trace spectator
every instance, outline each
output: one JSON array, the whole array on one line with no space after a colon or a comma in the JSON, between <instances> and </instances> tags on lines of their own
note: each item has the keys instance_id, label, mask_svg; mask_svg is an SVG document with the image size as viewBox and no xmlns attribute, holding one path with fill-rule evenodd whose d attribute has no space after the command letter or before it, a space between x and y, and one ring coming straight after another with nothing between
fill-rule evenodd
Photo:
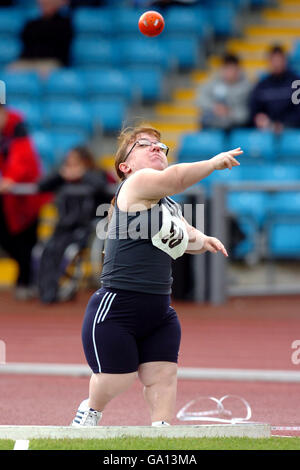
<instances>
[{"instance_id":1,"label":"spectator","mask_svg":"<svg viewBox=\"0 0 300 470\"><path fill-rule=\"evenodd\" d=\"M9 69L17 70L32 69L38 70L42 75L46 75L54 68L69 65L69 56L73 33L71 18L66 14L61 12L61 8L67 5L66 0L37 0L41 11L41 16L35 19L29 20L25 25L21 34L21 38L23 47L19 60L9 66Z\"/></svg>"},{"instance_id":2,"label":"spectator","mask_svg":"<svg viewBox=\"0 0 300 470\"><path fill-rule=\"evenodd\" d=\"M46 244L41 257L37 281L40 300L45 303L51 303L59 300L58 294L59 280L61 272L61 264L66 248L72 244L78 251L86 246L91 232L91 223L96 217L96 208L101 203L109 203L112 195L104 172L96 170L93 157L86 147L79 146L71 150L67 155L60 170L56 173L43 179L38 185L40 191L55 192L57 196L56 203L58 210L59 218L53 234Z\"/></svg>"},{"instance_id":3,"label":"spectator","mask_svg":"<svg viewBox=\"0 0 300 470\"><path fill-rule=\"evenodd\" d=\"M291 96L293 92L292 85L293 81L300 78L288 68L286 55L282 47L277 45L272 47L268 54L270 73L259 81L254 88L251 94L250 99L251 121L252 125L260 129L268 129L280 132L286 127L296 128L300 127L300 107L294 104L293 105Z\"/></svg>"},{"instance_id":4,"label":"spectator","mask_svg":"<svg viewBox=\"0 0 300 470\"><path fill-rule=\"evenodd\" d=\"M17 299L26 299L32 297L30 265L31 253L37 239L36 233L39 210L43 201L41 197L36 195L27 195L19 196L8 193L15 183L31 183L37 181L40 177L40 166L38 157L33 148L21 116L15 112L0 105L0 112L0 236L0 246L19 264L19 273L16 285L15 294Z\"/></svg>"},{"instance_id":5,"label":"spectator","mask_svg":"<svg viewBox=\"0 0 300 470\"><path fill-rule=\"evenodd\" d=\"M241 68L239 58L232 54L226 54L223 58L222 65L220 71L216 76L201 87L197 99L197 103L202 110L201 125L205 128L220 128L225 130L229 130L234 127L238 127L247 125L249 117L248 106L248 101L251 85Z\"/></svg>"}]
</instances>

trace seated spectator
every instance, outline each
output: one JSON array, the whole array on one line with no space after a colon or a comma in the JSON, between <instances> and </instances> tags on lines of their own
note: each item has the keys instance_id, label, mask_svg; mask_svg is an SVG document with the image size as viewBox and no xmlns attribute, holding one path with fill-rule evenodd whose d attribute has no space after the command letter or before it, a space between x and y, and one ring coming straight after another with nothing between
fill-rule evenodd
<instances>
[{"instance_id":1,"label":"seated spectator","mask_svg":"<svg viewBox=\"0 0 300 470\"><path fill-rule=\"evenodd\" d=\"M280 133L285 127L292 128L296 128L300 127L300 107L292 103L292 95L293 91L292 86L293 81L300 78L292 71L288 67L286 54L281 46L273 46L270 50L268 56L270 73L258 82L251 93L250 100L251 121L252 125L260 129L269 129Z\"/></svg>"},{"instance_id":2,"label":"seated spectator","mask_svg":"<svg viewBox=\"0 0 300 470\"><path fill-rule=\"evenodd\" d=\"M61 265L66 248L73 244L79 249L86 247L92 230L91 223L96 217L96 209L100 203L109 203L113 195L104 171L96 170L93 157L87 148L79 146L69 151L60 169L57 173L48 176L39 182L38 187L39 191L47 192L51 191L56 194L56 203L58 211L58 221L53 234L47 242L43 250L38 271L38 277L37 281L39 298L43 303L52 303L59 300L59 279L61 275Z\"/></svg>"},{"instance_id":3,"label":"seated spectator","mask_svg":"<svg viewBox=\"0 0 300 470\"><path fill-rule=\"evenodd\" d=\"M19 264L19 272L15 292L16 298L25 300L32 297L31 272L30 268L31 252L37 240L37 227L39 211L43 201L42 197L35 195L16 195L8 193L16 183L33 183L40 179L40 161L34 150L22 119L19 114L0 105L0 112L0 235L0 247Z\"/></svg>"},{"instance_id":4,"label":"seated spectator","mask_svg":"<svg viewBox=\"0 0 300 470\"><path fill-rule=\"evenodd\" d=\"M34 69L39 71L42 75L46 75L55 68L69 65L69 56L73 33L71 18L66 14L61 12L61 8L67 5L66 0L37 0L41 11L41 16L35 19L29 20L25 25L21 34L21 39L23 47L19 60L9 66L9 69L15 70Z\"/></svg>"},{"instance_id":5,"label":"seated spectator","mask_svg":"<svg viewBox=\"0 0 300 470\"><path fill-rule=\"evenodd\" d=\"M226 130L247 125L249 117L248 102L251 85L242 70L238 56L227 54L223 58L223 62L219 73L200 88L196 102L201 109L201 124L203 128L220 128Z\"/></svg>"}]
</instances>

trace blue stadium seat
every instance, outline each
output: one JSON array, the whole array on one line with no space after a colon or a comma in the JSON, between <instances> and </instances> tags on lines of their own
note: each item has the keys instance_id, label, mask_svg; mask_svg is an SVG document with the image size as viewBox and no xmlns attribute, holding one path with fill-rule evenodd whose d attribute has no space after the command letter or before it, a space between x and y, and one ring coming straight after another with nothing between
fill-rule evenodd
<instances>
[{"instance_id":1,"label":"blue stadium seat","mask_svg":"<svg viewBox=\"0 0 300 470\"><path fill-rule=\"evenodd\" d=\"M137 8L121 8L119 9L111 9L111 13L113 17L113 19L116 35L124 38L128 35L136 34L138 38L143 38L141 34L138 27L138 21L141 15L145 10Z\"/></svg>"},{"instance_id":2,"label":"blue stadium seat","mask_svg":"<svg viewBox=\"0 0 300 470\"><path fill-rule=\"evenodd\" d=\"M10 100L8 104L13 109L19 112L23 115L30 132L38 130L42 127L42 112L40 102L36 100L32 100L28 99L29 100Z\"/></svg>"},{"instance_id":3,"label":"blue stadium seat","mask_svg":"<svg viewBox=\"0 0 300 470\"><path fill-rule=\"evenodd\" d=\"M238 218L245 215L248 219L252 219L258 227L262 227L266 219L269 207L269 194L262 191L229 191L227 199L227 206L229 210L238 216Z\"/></svg>"},{"instance_id":4,"label":"blue stadium seat","mask_svg":"<svg viewBox=\"0 0 300 470\"><path fill-rule=\"evenodd\" d=\"M268 246L269 254L274 257L277 258L295 259L300 257L300 222L298 218L298 221L277 221L271 224L269 228L268 235Z\"/></svg>"},{"instance_id":5,"label":"blue stadium seat","mask_svg":"<svg viewBox=\"0 0 300 470\"><path fill-rule=\"evenodd\" d=\"M124 122L126 118L127 110L127 106L125 101L121 99L113 98L104 98L95 100L91 105L91 110L92 116L96 126L98 125L104 133L113 133L117 132L121 129Z\"/></svg>"},{"instance_id":6,"label":"blue stadium seat","mask_svg":"<svg viewBox=\"0 0 300 470\"><path fill-rule=\"evenodd\" d=\"M166 48L162 42L153 38L142 38L137 41L132 39L116 40L114 43L115 50L119 59L119 66L147 66L158 67L162 70L166 71L171 69L175 64L171 57L170 57Z\"/></svg>"},{"instance_id":7,"label":"blue stadium seat","mask_svg":"<svg viewBox=\"0 0 300 470\"><path fill-rule=\"evenodd\" d=\"M8 104L10 101L21 100L25 99L32 100L39 99L42 93L42 81L36 73L32 72L10 71L12 72L4 72L1 76L1 80L5 81L6 87L7 98Z\"/></svg>"},{"instance_id":8,"label":"blue stadium seat","mask_svg":"<svg viewBox=\"0 0 300 470\"><path fill-rule=\"evenodd\" d=\"M89 7L85 8L79 8L74 12L73 19L73 25L75 33L77 38L97 38L111 36L115 33L115 23L113 20L111 11L109 9L101 8L102 9Z\"/></svg>"},{"instance_id":9,"label":"blue stadium seat","mask_svg":"<svg viewBox=\"0 0 300 470\"><path fill-rule=\"evenodd\" d=\"M165 26L163 35L180 35L182 36L194 34L197 39L203 39L207 37L211 26L208 14L207 9L202 7L195 7L172 6L166 11L165 18Z\"/></svg>"},{"instance_id":10,"label":"blue stadium seat","mask_svg":"<svg viewBox=\"0 0 300 470\"><path fill-rule=\"evenodd\" d=\"M93 124L89 106L86 103L73 100L67 101L51 101L50 103L46 103L43 109L45 126L46 126L52 131L84 132L90 135L93 129Z\"/></svg>"},{"instance_id":11,"label":"blue stadium seat","mask_svg":"<svg viewBox=\"0 0 300 470\"><path fill-rule=\"evenodd\" d=\"M0 68L5 66L16 60L19 56L21 51L21 45L20 41L16 38L13 37L5 39L5 41L0 41Z\"/></svg>"},{"instance_id":12,"label":"blue stadium seat","mask_svg":"<svg viewBox=\"0 0 300 470\"><path fill-rule=\"evenodd\" d=\"M235 34L236 30L236 11L233 6L228 5L224 5L213 5L210 9L210 17L213 29L216 36L231 36Z\"/></svg>"},{"instance_id":13,"label":"blue stadium seat","mask_svg":"<svg viewBox=\"0 0 300 470\"><path fill-rule=\"evenodd\" d=\"M230 149L241 147L244 152L240 158L242 163L242 161L258 159L267 160L272 160L276 159L277 146L276 145L276 139L273 133L268 131L262 131L255 129L248 129L241 128L231 131L228 144Z\"/></svg>"},{"instance_id":14,"label":"blue stadium seat","mask_svg":"<svg viewBox=\"0 0 300 470\"><path fill-rule=\"evenodd\" d=\"M116 55L112 42L105 39L97 40L99 39L85 39L75 38L72 45L72 55L73 65L77 67L83 67L108 66L112 66L116 59L115 55Z\"/></svg>"},{"instance_id":15,"label":"blue stadium seat","mask_svg":"<svg viewBox=\"0 0 300 470\"><path fill-rule=\"evenodd\" d=\"M229 253L229 256L235 259L242 259L258 251L258 239L257 228L255 224L247 217L239 216L238 221L237 220L240 230L244 233L245 239L239 242L233 249L233 253Z\"/></svg>"},{"instance_id":16,"label":"blue stadium seat","mask_svg":"<svg viewBox=\"0 0 300 470\"><path fill-rule=\"evenodd\" d=\"M24 24L26 18L25 11L22 9L11 7L13 8L0 8L0 35L1 41L5 40L10 37L13 38L18 36Z\"/></svg>"},{"instance_id":17,"label":"blue stadium seat","mask_svg":"<svg viewBox=\"0 0 300 470\"><path fill-rule=\"evenodd\" d=\"M204 130L196 133L186 134L182 137L179 148L178 153L178 162L191 161L195 161L210 158L219 153L225 150L225 135L223 131L219 130Z\"/></svg>"},{"instance_id":18,"label":"blue stadium seat","mask_svg":"<svg viewBox=\"0 0 300 470\"><path fill-rule=\"evenodd\" d=\"M50 171L54 168L56 162L55 159L55 153L54 144L48 132L42 131L36 131L31 133L31 137L35 148L40 157L42 162L43 168L46 173Z\"/></svg>"},{"instance_id":19,"label":"blue stadium seat","mask_svg":"<svg viewBox=\"0 0 300 470\"><path fill-rule=\"evenodd\" d=\"M184 69L189 69L196 68L199 64L201 56L202 51L199 45L199 39L195 36L191 36L186 35L185 37L181 37L171 36L166 37L163 42L165 45L168 53L174 60L179 68Z\"/></svg>"},{"instance_id":20,"label":"blue stadium seat","mask_svg":"<svg viewBox=\"0 0 300 470\"><path fill-rule=\"evenodd\" d=\"M62 161L68 151L72 148L78 145L85 145L87 141L87 134L83 131L77 131L75 132L50 132L49 135L53 143L53 146L55 150L55 164L57 165L61 164Z\"/></svg>"},{"instance_id":21,"label":"blue stadium seat","mask_svg":"<svg viewBox=\"0 0 300 470\"><path fill-rule=\"evenodd\" d=\"M241 166L238 168L241 173L241 177L243 181L266 182L273 182L300 181L300 165L279 165L281 164L272 165L268 164L264 165L244 165L241 160Z\"/></svg>"},{"instance_id":22,"label":"blue stadium seat","mask_svg":"<svg viewBox=\"0 0 300 470\"><path fill-rule=\"evenodd\" d=\"M300 164L300 130L292 129L288 130L284 130L279 138L278 150L280 161L296 161Z\"/></svg>"},{"instance_id":23,"label":"blue stadium seat","mask_svg":"<svg viewBox=\"0 0 300 470\"><path fill-rule=\"evenodd\" d=\"M128 76L121 70L109 68L99 69L94 71L86 72L84 75L86 85L87 95L90 99L96 99L99 97L113 97L122 98L129 102L134 98L134 90Z\"/></svg>"},{"instance_id":24,"label":"blue stadium seat","mask_svg":"<svg viewBox=\"0 0 300 470\"><path fill-rule=\"evenodd\" d=\"M269 199L269 203L268 207L270 216L279 216L294 215L300 217L300 191L280 191L270 195Z\"/></svg>"},{"instance_id":25,"label":"blue stadium seat","mask_svg":"<svg viewBox=\"0 0 300 470\"><path fill-rule=\"evenodd\" d=\"M63 99L74 98L83 99L86 94L86 84L83 73L80 72L74 69L59 69L52 72L45 83L44 95L46 100L53 99Z\"/></svg>"},{"instance_id":26,"label":"blue stadium seat","mask_svg":"<svg viewBox=\"0 0 300 470\"><path fill-rule=\"evenodd\" d=\"M162 71L158 68L150 67L142 67L132 67L124 68L124 71L128 76L131 83L134 88L139 94L142 99L146 101L154 101L158 100L162 97L163 93L164 79L164 75Z\"/></svg>"},{"instance_id":27,"label":"blue stadium seat","mask_svg":"<svg viewBox=\"0 0 300 470\"><path fill-rule=\"evenodd\" d=\"M207 196L211 196L213 189L215 184L228 184L242 181L241 180L241 176L240 167L236 167L231 170L227 169L220 171L215 171L205 178L198 183L205 188L206 194Z\"/></svg>"}]
</instances>

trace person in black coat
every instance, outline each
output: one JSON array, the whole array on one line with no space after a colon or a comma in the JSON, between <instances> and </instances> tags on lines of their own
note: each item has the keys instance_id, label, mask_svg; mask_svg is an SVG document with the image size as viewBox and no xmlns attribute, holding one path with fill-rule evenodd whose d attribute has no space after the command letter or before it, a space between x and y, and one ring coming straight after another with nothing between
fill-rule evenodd
<instances>
[{"instance_id":1,"label":"person in black coat","mask_svg":"<svg viewBox=\"0 0 300 470\"><path fill-rule=\"evenodd\" d=\"M294 90L291 86L295 80L299 80L299 75L289 69L286 54L281 46L273 46L270 50L268 55L270 71L268 75L259 81L253 89L250 98L250 107L251 121L252 125L260 129L269 129L279 133L285 128L300 128L300 107L293 103L292 96Z\"/></svg>"},{"instance_id":2,"label":"person in black coat","mask_svg":"<svg viewBox=\"0 0 300 470\"><path fill-rule=\"evenodd\" d=\"M22 44L22 50L19 59L15 62L9 65L9 70L37 69L42 75L46 75L54 68L70 65L70 52L73 36L72 20L68 13L62 8L69 4L64 0L38 0L41 13L39 17L30 20L25 24L20 37Z\"/></svg>"}]
</instances>

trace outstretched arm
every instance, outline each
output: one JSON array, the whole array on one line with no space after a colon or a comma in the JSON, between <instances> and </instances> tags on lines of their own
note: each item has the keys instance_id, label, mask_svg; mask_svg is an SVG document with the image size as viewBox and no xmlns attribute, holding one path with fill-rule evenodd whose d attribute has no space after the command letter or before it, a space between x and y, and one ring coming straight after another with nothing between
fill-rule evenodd
<instances>
[{"instance_id":1,"label":"outstretched arm","mask_svg":"<svg viewBox=\"0 0 300 470\"><path fill-rule=\"evenodd\" d=\"M149 168L140 170L134 173L129 179L126 186L130 186L130 191L136 200L158 200L163 197L169 196L183 192L187 189L211 174L215 170L231 169L240 164L235 158L239 156L244 152L239 148L227 152L223 152L207 160L191 163L182 163L173 165L162 171L155 170Z\"/></svg>"}]
</instances>

